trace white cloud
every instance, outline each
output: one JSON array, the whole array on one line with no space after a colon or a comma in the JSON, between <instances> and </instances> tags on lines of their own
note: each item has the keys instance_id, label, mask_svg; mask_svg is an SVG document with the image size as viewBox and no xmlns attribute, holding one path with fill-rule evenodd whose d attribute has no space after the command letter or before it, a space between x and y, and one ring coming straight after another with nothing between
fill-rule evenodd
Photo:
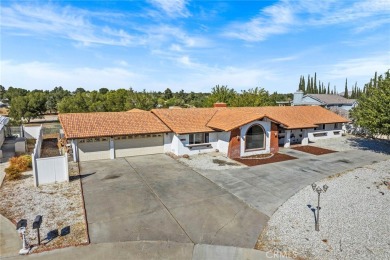
<instances>
[{"instance_id":1,"label":"white cloud","mask_svg":"<svg viewBox=\"0 0 390 260\"><path fill-rule=\"evenodd\" d=\"M331 79L345 79L346 75L349 78L359 78L363 80L362 82L366 83L373 75L376 70L380 75L389 69L390 69L390 52L383 54L375 54L371 56L344 60L339 62L335 64L327 71L325 76Z\"/></svg>"},{"instance_id":2,"label":"white cloud","mask_svg":"<svg viewBox=\"0 0 390 260\"><path fill-rule=\"evenodd\" d=\"M247 41L261 41L267 38L271 35L277 34L281 34L286 32L291 24L295 23L294 12L291 6L280 3L263 9L259 15L248 22L242 23L236 23L231 25L231 26L225 34L225 35L230 37L237 38Z\"/></svg>"},{"instance_id":3,"label":"white cloud","mask_svg":"<svg viewBox=\"0 0 390 260\"><path fill-rule=\"evenodd\" d=\"M13 5L9 7L2 7L1 13L2 17L0 21L1 27L7 29L17 29L16 33L31 33L35 35L53 35L68 39L88 45L92 44L115 45L124 46L137 45L142 43L142 39L130 35L122 29L114 29L107 26L102 28L94 24L91 17L101 17L115 15L108 13L94 13L80 9L69 7L62 8L52 5L35 6L33 5Z\"/></svg>"},{"instance_id":4,"label":"white cloud","mask_svg":"<svg viewBox=\"0 0 390 260\"><path fill-rule=\"evenodd\" d=\"M187 17L191 16L189 11L186 7L187 1L183 0L149 0L149 2L164 12L164 14L168 15L168 16L173 18L178 17Z\"/></svg>"},{"instance_id":5,"label":"white cloud","mask_svg":"<svg viewBox=\"0 0 390 260\"><path fill-rule=\"evenodd\" d=\"M38 89L49 90L56 86L62 86L67 89L74 90L78 87L82 87L89 90L96 90L102 87L111 89L126 88L132 87L137 90L147 89L146 90L162 91L168 87L176 91L183 89L196 92L202 91L206 92L211 90L212 87L218 84L223 84L240 90L259 86L268 80L273 80L274 72L264 69L239 67L208 67L201 64L193 63L188 56L183 56L180 60L181 64L188 65L190 70L184 73L179 73L177 68L173 69L174 73L169 73L158 71L144 73L141 68L131 69L120 67L106 67L102 68L82 67L62 67L56 64L39 62L17 63L13 61L0 61L1 74L0 81L3 86L7 87L11 86L29 89Z\"/></svg>"},{"instance_id":6,"label":"white cloud","mask_svg":"<svg viewBox=\"0 0 390 260\"><path fill-rule=\"evenodd\" d=\"M390 11L390 2L387 0L367 0L351 2L349 1L344 2L340 1L294 0L282 0L277 3L262 9L258 15L245 22L234 22L226 28L224 35L229 37L251 42L263 41L273 35L284 34L296 30L300 30L307 27L336 25L341 24L347 25L351 28L353 32L357 33L384 25L389 24L390 20L388 15Z\"/></svg>"},{"instance_id":7,"label":"white cloud","mask_svg":"<svg viewBox=\"0 0 390 260\"><path fill-rule=\"evenodd\" d=\"M102 87L113 88L129 88L133 82L140 80L143 76L132 72L126 69L119 67L91 68L92 67L76 67L68 68L59 66L56 64L39 62L17 63L10 61L0 61L1 74L0 81L3 86L7 87L11 86L29 89L39 89L48 90L60 85L67 89L72 90L81 87L91 90L98 89Z\"/></svg>"}]
</instances>

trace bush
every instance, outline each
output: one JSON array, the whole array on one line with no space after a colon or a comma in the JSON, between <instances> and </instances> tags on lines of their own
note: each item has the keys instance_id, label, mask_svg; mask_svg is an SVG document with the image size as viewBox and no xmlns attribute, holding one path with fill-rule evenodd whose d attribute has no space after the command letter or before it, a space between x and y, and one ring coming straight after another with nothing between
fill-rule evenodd
<instances>
[{"instance_id":1,"label":"bush","mask_svg":"<svg viewBox=\"0 0 390 260\"><path fill-rule=\"evenodd\" d=\"M10 166L7 168L5 170L6 175L9 180L15 180L20 178L21 174L21 172L31 169L32 165L32 159L30 155L22 155L22 156L10 158L9 163L10 161Z\"/></svg>"},{"instance_id":2,"label":"bush","mask_svg":"<svg viewBox=\"0 0 390 260\"><path fill-rule=\"evenodd\" d=\"M21 172L23 172L29 169L31 169L32 165L32 159L30 155L24 155L22 156L17 157L13 157L9 160L10 164L10 167L12 167L20 171Z\"/></svg>"},{"instance_id":3,"label":"bush","mask_svg":"<svg viewBox=\"0 0 390 260\"><path fill-rule=\"evenodd\" d=\"M12 166L11 166L7 168L6 167L5 171L7 179L12 180L16 180L20 178L21 176L21 172L16 168Z\"/></svg>"}]
</instances>

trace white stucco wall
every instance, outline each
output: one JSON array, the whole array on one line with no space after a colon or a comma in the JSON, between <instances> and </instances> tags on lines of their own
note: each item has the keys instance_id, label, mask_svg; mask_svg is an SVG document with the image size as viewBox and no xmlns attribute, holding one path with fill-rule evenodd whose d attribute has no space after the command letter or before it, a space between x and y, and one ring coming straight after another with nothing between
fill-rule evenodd
<instances>
[{"instance_id":1,"label":"white stucco wall","mask_svg":"<svg viewBox=\"0 0 390 260\"><path fill-rule=\"evenodd\" d=\"M240 130L240 134L241 138L240 143L240 155L241 157L254 155L261 154L270 153L270 140L271 122L259 121L254 121L250 123L241 127ZM245 136L248 129L255 124L261 125L264 129L266 134L265 149L258 150L252 151L245 151Z\"/></svg>"},{"instance_id":2,"label":"white stucco wall","mask_svg":"<svg viewBox=\"0 0 390 260\"><path fill-rule=\"evenodd\" d=\"M228 153L229 144L231 132L230 131L228 132L218 132L218 143L217 145L219 152L226 154Z\"/></svg>"},{"instance_id":3,"label":"white stucco wall","mask_svg":"<svg viewBox=\"0 0 390 260\"><path fill-rule=\"evenodd\" d=\"M164 151L165 153L172 152L171 149L172 142L174 134L174 133L170 132L172 133L165 133L164 136Z\"/></svg>"}]
</instances>

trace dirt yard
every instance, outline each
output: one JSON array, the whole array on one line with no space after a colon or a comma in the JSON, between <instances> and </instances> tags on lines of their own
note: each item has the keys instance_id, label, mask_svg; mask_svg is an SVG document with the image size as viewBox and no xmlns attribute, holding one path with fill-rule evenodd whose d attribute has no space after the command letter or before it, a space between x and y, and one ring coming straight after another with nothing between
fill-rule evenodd
<instances>
[{"instance_id":1,"label":"dirt yard","mask_svg":"<svg viewBox=\"0 0 390 260\"><path fill-rule=\"evenodd\" d=\"M275 154L267 155L267 157L265 157L261 155L246 157L239 158L235 158L233 159L237 161L248 166L251 166L260 165L278 162L289 160L298 159L294 157L289 155L277 153Z\"/></svg>"},{"instance_id":2,"label":"dirt yard","mask_svg":"<svg viewBox=\"0 0 390 260\"><path fill-rule=\"evenodd\" d=\"M321 155L325 154L334 153L338 151L335 151L327 149L308 145L309 146L298 146L290 148L292 149L308 153L315 155Z\"/></svg>"},{"instance_id":3,"label":"dirt yard","mask_svg":"<svg viewBox=\"0 0 390 260\"><path fill-rule=\"evenodd\" d=\"M87 226L86 226L83 203L80 181L76 163L70 163L69 167L70 171L70 182L53 184L36 187L34 185L32 171L25 172L20 180L14 181L5 180L0 190L0 213L15 223L23 218L28 220L27 235L30 245L33 245L32 252L39 252L57 248L83 244L88 243ZM36 231L32 229L32 223L37 215L43 215L43 221L40 231L42 244L37 247L37 240Z\"/></svg>"},{"instance_id":4,"label":"dirt yard","mask_svg":"<svg viewBox=\"0 0 390 260\"><path fill-rule=\"evenodd\" d=\"M56 138L51 138L53 139L44 139L42 143L41 152L41 158L52 157L61 155L58 148L57 143L58 142Z\"/></svg>"}]
</instances>

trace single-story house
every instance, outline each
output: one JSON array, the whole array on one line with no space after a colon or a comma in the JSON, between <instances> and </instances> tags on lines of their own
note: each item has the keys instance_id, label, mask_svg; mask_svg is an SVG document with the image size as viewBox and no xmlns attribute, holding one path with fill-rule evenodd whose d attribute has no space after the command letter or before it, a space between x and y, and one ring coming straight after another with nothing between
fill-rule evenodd
<instances>
[{"instance_id":1,"label":"single-story house","mask_svg":"<svg viewBox=\"0 0 390 260\"><path fill-rule=\"evenodd\" d=\"M306 145L313 139L339 137L342 133L342 123L348 122L348 120L320 106L251 107L229 108L224 104L219 103L212 108L160 109L154 109L150 111L112 112L59 114L59 118L62 125L65 137L71 142L75 161L97 160L140 155L163 153L172 153L179 156L186 154L190 155L207 152L218 151L225 154L230 158L234 158L278 152L280 146L288 147L295 143Z\"/></svg>"},{"instance_id":2,"label":"single-story house","mask_svg":"<svg viewBox=\"0 0 390 260\"><path fill-rule=\"evenodd\" d=\"M348 111L357 105L357 99L348 99L342 96L335 94L308 94L304 95L303 91L298 91L294 93L292 105L295 106L312 105L316 105L321 106L327 108L337 108Z\"/></svg>"}]
</instances>

